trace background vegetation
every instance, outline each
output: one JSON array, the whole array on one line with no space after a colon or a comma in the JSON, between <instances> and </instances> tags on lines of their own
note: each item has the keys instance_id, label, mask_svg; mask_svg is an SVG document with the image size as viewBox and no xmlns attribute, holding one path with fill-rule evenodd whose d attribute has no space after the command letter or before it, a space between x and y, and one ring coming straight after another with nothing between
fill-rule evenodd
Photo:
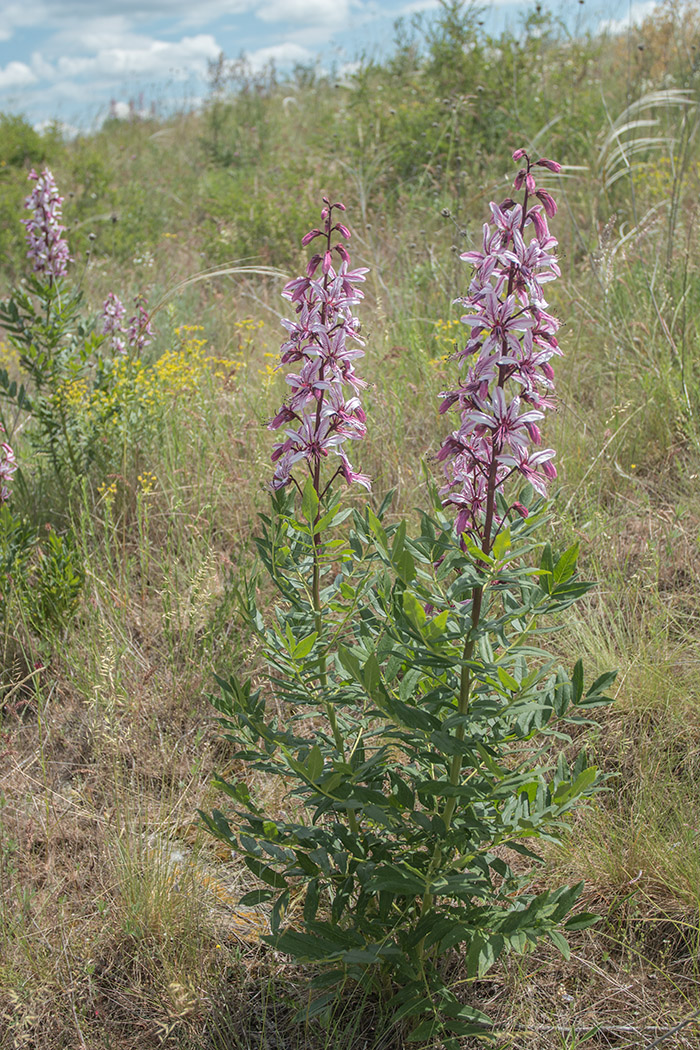
<instances>
[{"instance_id":1,"label":"background vegetation","mask_svg":"<svg viewBox=\"0 0 700 1050\"><path fill-rule=\"evenodd\" d=\"M340 78L302 67L285 79L221 59L205 109L161 123L108 121L98 133L66 142L13 116L0 117L0 238L3 298L25 271L21 213L29 167L49 164L63 193L75 276L94 315L108 292L148 294L158 334L139 365L140 376L115 387L123 425L99 430L99 446L77 475L66 465L59 482L26 417L3 405L4 421L22 468L9 515L0 518L0 554L13 568L0 608L0 1046L18 1048L400 1047L403 1033L383 1026L380 1003L348 1001L346 1011L304 1027L290 1020L305 998L305 978L256 942L264 916L235 904L248 887L246 872L204 838L192 816L216 804L209 773L227 773L227 751L215 732L207 699L213 672L255 666L256 656L237 619L232 587L252 563L256 513L266 507L270 441L264 426L284 390L276 366L282 279L233 272L190 282L192 275L252 263L294 275L302 264L300 236L314 222L322 192L346 201L356 264L371 266L362 318L367 341L369 433L360 466L373 476L377 501L394 488L394 513L410 513L423 503L421 465L438 447L445 424L436 411L460 322L455 300L469 276L457 253L479 240L486 203L507 193L513 148L525 145L567 165L557 182L562 269L554 312L567 319L558 373L559 409L546 437L558 451L560 486L554 509L562 539L580 539L585 569L600 585L555 641L564 657L585 654L589 676L619 667L616 704L602 712L598 729L580 729L597 764L616 775L606 796L572 822L564 848L551 850L544 875L587 880L586 906L604 919L577 941L570 963L547 951L501 966L466 990L471 1001L498 1017L503 1048L643 1047L686 1020L664 1047L697 1046L700 921L700 570L700 274L698 264L700 13L694 4L667 3L660 14L625 36L571 36L537 7L512 33L492 40L472 8L448 2L432 22L399 25L394 53ZM73 418L87 433L95 406L73 388ZM0 363L12 377L18 360L3 342Z\"/></svg>"}]
</instances>

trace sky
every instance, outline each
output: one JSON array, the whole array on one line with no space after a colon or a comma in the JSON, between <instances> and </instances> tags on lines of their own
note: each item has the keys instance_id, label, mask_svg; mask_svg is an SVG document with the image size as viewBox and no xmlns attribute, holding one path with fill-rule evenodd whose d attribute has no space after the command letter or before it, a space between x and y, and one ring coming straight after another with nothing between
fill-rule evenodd
<instances>
[{"instance_id":1,"label":"sky","mask_svg":"<svg viewBox=\"0 0 700 1050\"><path fill-rule=\"evenodd\" d=\"M222 51L229 59L244 54L254 70L272 59L280 71L288 71L297 63L317 65L325 71L346 69L363 54L376 58L391 51L395 20L423 12L427 17L439 9L439 0L0 0L0 110L22 114L36 126L55 119L70 128L88 129L99 124L110 111L126 116L131 102L147 111L154 103L160 112L173 108L195 106L208 94L207 67ZM655 0L543 0L543 5L570 23L596 28L604 24L613 31L622 31L653 10ZM498 32L507 26L516 31L535 0L482 0L483 14L488 30Z\"/></svg>"}]
</instances>

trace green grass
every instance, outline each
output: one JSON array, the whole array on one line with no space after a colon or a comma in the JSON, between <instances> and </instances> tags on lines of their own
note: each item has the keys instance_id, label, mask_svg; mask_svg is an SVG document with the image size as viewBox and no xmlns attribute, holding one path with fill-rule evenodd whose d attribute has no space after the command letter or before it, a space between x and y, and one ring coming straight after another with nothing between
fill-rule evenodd
<instances>
[{"instance_id":1,"label":"green grass","mask_svg":"<svg viewBox=\"0 0 700 1050\"><path fill-rule=\"evenodd\" d=\"M600 157L614 121L630 102L673 81L697 99L697 72L668 40L696 38L698 13L690 9L680 37L662 17L644 28L645 50L629 58L625 39L565 40L548 24L496 42L481 39L476 24L442 16L423 61L409 32L385 64L366 63L345 87L313 76L278 85L264 81L203 110L165 123L114 123L69 145L6 120L0 155L0 210L3 216L4 295L23 267L20 206L30 164L50 163L63 193L75 264L91 310L113 289L124 298L144 289L154 304L193 273L246 261L295 274L304 262L298 244L325 191L346 201L356 264L372 267L362 312L369 432L360 454L378 500L395 488L394 513L411 515L423 502L422 462L429 468L447 424L435 408L454 371L444 362L467 275L457 253L478 240L487 201L504 196L511 149L540 135L536 147L568 164L555 228L562 244L562 271L554 310L566 318L558 374L559 405L546 438L558 451L560 488L553 512L562 543L579 538L585 570L600 584L582 611L572 614L554 644L569 663L583 654L589 675L618 667L616 704L580 734L611 778L607 794L575 820L544 874L586 879L587 906L604 916L598 927L579 936L568 964L550 950L506 962L468 990L472 1000L499 1020L503 1050L644 1046L697 1010L700 879L700 571L698 276L694 247L699 149L679 105L655 105L665 143L630 156L637 169L609 185ZM193 815L216 804L209 777L230 764L207 702L214 672L258 665L236 611L234 588L252 569L256 514L267 507L270 437L264 426L283 396L284 380L269 373L282 335L281 279L233 273L186 285L158 312L151 364L175 346L175 326L202 324L210 355L244 364L219 377L215 366L149 416L137 443L129 433L78 485L57 485L27 440L30 423L10 435L25 468L26 488L16 491L16 511L72 537L86 576L78 606L64 623L37 616L18 583L3 596L0 798L0 1047L116 1050L165 1046L199 1050L277 1046L387 1050L404 1045L377 1002L348 997L343 1011L310 1025L292 1021L306 1000L308 978L256 943L260 916L240 917L235 902L250 886L250 875L206 840ZM699 1029L692 1022L664 1042L664 1047L691 1047ZM510 94L514 76L522 91L515 107ZM18 367L3 348L3 367Z\"/></svg>"}]
</instances>

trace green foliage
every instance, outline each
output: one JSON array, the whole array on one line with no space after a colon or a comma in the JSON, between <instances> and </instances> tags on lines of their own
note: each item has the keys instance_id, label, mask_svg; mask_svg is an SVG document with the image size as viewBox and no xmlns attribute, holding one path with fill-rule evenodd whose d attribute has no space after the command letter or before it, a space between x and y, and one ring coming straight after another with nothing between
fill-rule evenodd
<instances>
[{"instance_id":1,"label":"green foliage","mask_svg":"<svg viewBox=\"0 0 700 1050\"><path fill-rule=\"evenodd\" d=\"M26 521L15 516L6 503L0 507L0 582L0 588L4 589L5 582L15 576L21 576L25 571L37 539L36 530Z\"/></svg>"},{"instance_id":2,"label":"green foliage","mask_svg":"<svg viewBox=\"0 0 700 1050\"><path fill-rule=\"evenodd\" d=\"M324 963L315 1010L329 1003L342 974L364 986L386 974L394 985L393 1010L413 1026L411 1038L424 1043L437 1038L454 1048L460 1036L488 1033L488 1017L458 999L443 978L445 959L456 949L463 955L469 980L484 975L503 953L521 953L545 937L567 955L566 930L585 927L594 917L571 914L582 886L533 892L523 862L537 863L536 840L556 840L572 807L598 790L606 779L580 754L571 762L550 752L567 740L566 726L585 724L595 708L610 701L605 692L615 675L604 674L585 691L580 661L570 675L539 646L552 615L567 608L591 588L577 577L575 547L556 558L546 545L537 569L529 567L542 508L499 535L491 555L459 542L443 514L423 515L420 535L410 538L405 524L383 525L383 511L353 512L353 528L345 536L337 497L317 509L308 486L297 517L289 497L278 497L257 544L262 561L281 598L272 624L266 626L256 604L254 580L243 595L248 623L259 635L269 667L270 690L236 678L220 679L221 696L214 701L234 758L287 792L286 820L266 814L252 797L246 780L216 782L235 804L235 816L201 814L209 830L236 852L263 885L241 902L272 904L270 944L302 961ZM319 618L307 586L314 556L314 536L322 533L323 616ZM292 896L303 903L303 920L284 921ZM482 593L479 623L472 629L472 603Z\"/></svg>"},{"instance_id":3,"label":"green foliage","mask_svg":"<svg viewBox=\"0 0 700 1050\"><path fill-rule=\"evenodd\" d=\"M18 622L26 621L33 631L40 635L63 633L76 612L84 582L84 571L72 531L61 535L49 527L42 537L31 523L15 514L6 503L0 509L0 591L5 632L9 629L14 631Z\"/></svg>"},{"instance_id":4,"label":"green foliage","mask_svg":"<svg viewBox=\"0 0 700 1050\"><path fill-rule=\"evenodd\" d=\"M86 435L80 426L75 403L76 395L95 373L101 338L90 331L81 314L82 297L79 291L66 294L59 282L46 282L30 276L0 307L0 319L11 344L19 353L20 380L12 378L6 369L0 369L0 399L22 413L30 413L33 424L29 431L29 438L40 455L48 459L57 478L63 482L76 478L92 463L97 434Z\"/></svg>"},{"instance_id":5,"label":"green foliage","mask_svg":"<svg viewBox=\"0 0 700 1050\"><path fill-rule=\"evenodd\" d=\"M39 164L46 159L48 142L20 115L0 114L0 165L21 169Z\"/></svg>"},{"instance_id":6,"label":"green foliage","mask_svg":"<svg viewBox=\"0 0 700 1050\"><path fill-rule=\"evenodd\" d=\"M40 633L47 631L63 632L75 613L84 583L84 572L73 536L69 533L62 536L50 529L45 541L38 549L38 554L24 592L23 599L32 627Z\"/></svg>"}]
</instances>

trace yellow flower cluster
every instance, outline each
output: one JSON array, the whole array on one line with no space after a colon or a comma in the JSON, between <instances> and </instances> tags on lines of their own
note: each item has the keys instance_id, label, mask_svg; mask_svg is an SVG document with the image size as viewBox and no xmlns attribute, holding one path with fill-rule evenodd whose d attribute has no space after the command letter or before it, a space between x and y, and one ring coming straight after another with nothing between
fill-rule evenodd
<instances>
[{"instance_id":1,"label":"yellow flower cluster","mask_svg":"<svg viewBox=\"0 0 700 1050\"><path fill-rule=\"evenodd\" d=\"M114 436L114 431L130 430L133 437L153 422L182 395L191 395L200 389L205 379L212 375L229 380L243 364L241 358L225 359L206 353L207 341L198 334L203 331L200 326L183 325L175 330L177 345L166 351L152 364L125 356L114 359L107 374L91 393L83 379L73 380L61 386L53 395L56 408L69 411L73 419L82 418L85 422L98 427L102 439L107 441Z\"/></svg>"},{"instance_id":2,"label":"yellow flower cluster","mask_svg":"<svg viewBox=\"0 0 700 1050\"><path fill-rule=\"evenodd\" d=\"M88 388L85 380L81 378L74 378L63 381L51 394L51 401L55 408L63 413L78 414L85 408L89 400Z\"/></svg>"},{"instance_id":3,"label":"yellow flower cluster","mask_svg":"<svg viewBox=\"0 0 700 1050\"><path fill-rule=\"evenodd\" d=\"M434 324L434 343L438 349L442 351L441 355L430 359L429 364L436 370L441 369L455 350L455 344L459 337L459 331L461 323L458 319L444 320L440 317Z\"/></svg>"},{"instance_id":4,"label":"yellow flower cluster","mask_svg":"<svg viewBox=\"0 0 700 1050\"><path fill-rule=\"evenodd\" d=\"M261 320L255 320L250 317L234 322L234 331L236 335L238 344L238 352L242 354L243 352L252 348L255 340L255 336L258 330L264 327L264 322ZM267 343L262 345L266 347Z\"/></svg>"},{"instance_id":5,"label":"yellow flower cluster","mask_svg":"<svg viewBox=\"0 0 700 1050\"><path fill-rule=\"evenodd\" d=\"M115 481L109 482L105 481L99 485L97 490L99 495L106 501L110 501L115 498L117 491L117 482Z\"/></svg>"},{"instance_id":6,"label":"yellow flower cluster","mask_svg":"<svg viewBox=\"0 0 700 1050\"><path fill-rule=\"evenodd\" d=\"M139 475L138 478L139 491L142 496L147 496L153 493L156 485L157 479L155 475L148 471L146 471Z\"/></svg>"},{"instance_id":7,"label":"yellow flower cluster","mask_svg":"<svg viewBox=\"0 0 700 1050\"><path fill-rule=\"evenodd\" d=\"M681 172L686 187L691 181L697 183L700 179L700 163L696 162L685 168L680 157L676 155L673 159L669 156L665 156L652 160L639 163L632 168L632 179L635 191L643 195L650 201L656 203L669 199L673 193L675 181Z\"/></svg>"},{"instance_id":8,"label":"yellow flower cluster","mask_svg":"<svg viewBox=\"0 0 700 1050\"><path fill-rule=\"evenodd\" d=\"M0 367L7 369L18 366L19 361L19 352L16 348L9 345L4 342L0 341Z\"/></svg>"}]
</instances>

